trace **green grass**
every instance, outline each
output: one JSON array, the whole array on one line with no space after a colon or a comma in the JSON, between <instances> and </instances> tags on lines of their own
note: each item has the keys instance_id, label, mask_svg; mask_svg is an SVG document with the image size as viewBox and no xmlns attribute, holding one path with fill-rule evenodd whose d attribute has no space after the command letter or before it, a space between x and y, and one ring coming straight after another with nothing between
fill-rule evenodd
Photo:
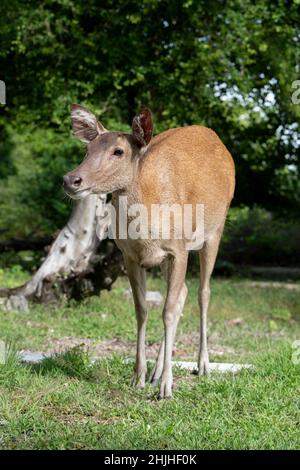
<instances>
[{"instance_id":1,"label":"green grass","mask_svg":"<svg viewBox=\"0 0 300 470\"><path fill-rule=\"evenodd\" d=\"M124 364L121 354L110 355L91 365L88 353L79 346L51 358L36 366L21 365L14 350L20 348L45 351L63 337L90 339L92 346L113 338L123 339L129 348L133 346L135 338L135 321L131 299L123 293L128 285L126 278L118 279L112 292L103 292L99 298L95 297L57 309L35 306L27 313L0 313L1 339L13 341L6 365L0 365L0 448L9 449L257 449L300 449L299 416L300 365L292 364L292 342L300 337L300 293L283 289L250 287L245 280L213 280L209 327L209 341L212 361L253 362L255 370L245 370L238 374L212 374L209 378L200 379L182 370L174 369L175 387L173 401L156 401L156 390L148 386L142 392L129 387L133 364ZM197 305L197 279L188 279L189 295L179 327L175 358L196 360L199 316ZM150 310L147 339L148 344L157 343L162 335L161 309ZM159 278L149 278L148 288L164 291L164 285ZM1 279L1 284L14 285L13 274L9 273ZM15 284L23 277L23 273L17 273Z\"/></svg>"}]
</instances>

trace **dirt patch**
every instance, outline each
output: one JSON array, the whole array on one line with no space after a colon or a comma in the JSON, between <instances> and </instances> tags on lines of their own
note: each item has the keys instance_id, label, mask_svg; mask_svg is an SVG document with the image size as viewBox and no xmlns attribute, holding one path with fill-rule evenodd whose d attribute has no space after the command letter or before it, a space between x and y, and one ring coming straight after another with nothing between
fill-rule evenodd
<instances>
[{"instance_id":1,"label":"dirt patch","mask_svg":"<svg viewBox=\"0 0 300 470\"><path fill-rule=\"evenodd\" d=\"M84 350L88 351L91 356L98 357L105 357L117 353L122 355L131 357L135 356L137 343L123 340L119 338L115 338L108 340L98 341L86 338L67 337L63 337L58 339L52 339L46 350L47 354L61 353L71 348L78 346L82 346ZM199 337L198 333L180 335L173 349L173 356L183 359L190 358L196 358L198 353L199 341ZM211 355L218 356L222 356L226 354L235 354L235 351L231 348L219 345L219 339L212 335L210 339L210 343L209 350ZM146 350L147 358L152 359L156 358L161 343L154 343L150 345L146 344Z\"/></svg>"},{"instance_id":2,"label":"dirt patch","mask_svg":"<svg viewBox=\"0 0 300 470\"><path fill-rule=\"evenodd\" d=\"M122 418L116 417L104 417L99 413L79 413L73 410L67 410L62 407L58 406L45 405L43 408L44 413L49 416L65 424L86 424L91 422L102 425L105 424L114 424Z\"/></svg>"},{"instance_id":3,"label":"dirt patch","mask_svg":"<svg viewBox=\"0 0 300 470\"><path fill-rule=\"evenodd\" d=\"M66 337L62 337L62 338L51 340L51 344L48 345L46 352L47 354L60 353L77 346L81 346L93 356L99 357L103 357L111 355L115 353L132 356L135 354L136 348L136 343L123 340L118 338L114 338L109 340L98 341L86 338ZM159 349L159 342L151 345L147 345L147 354L150 357L155 357Z\"/></svg>"},{"instance_id":4,"label":"dirt patch","mask_svg":"<svg viewBox=\"0 0 300 470\"><path fill-rule=\"evenodd\" d=\"M175 351L177 358L184 358L188 357L197 358L198 354L199 344L199 332L192 332L194 333L184 334L179 336L176 342ZM215 356L223 356L227 354L235 354L234 348L230 348L223 345L221 347L222 339L215 331L214 333L208 336L208 344L209 354Z\"/></svg>"}]
</instances>

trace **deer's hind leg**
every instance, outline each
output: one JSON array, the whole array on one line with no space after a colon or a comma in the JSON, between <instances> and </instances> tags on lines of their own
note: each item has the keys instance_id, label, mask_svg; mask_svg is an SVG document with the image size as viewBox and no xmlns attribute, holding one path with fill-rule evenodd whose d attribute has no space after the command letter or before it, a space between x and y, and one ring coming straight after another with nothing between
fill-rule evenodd
<instances>
[{"instance_id":1,"label":"deer's hind leg","mask_svg":"<svg viewBox=\"0 0 300 470\"><path fill-rule=\"evenodd\" d=\"M217 255L224 225L222 225L204 244L202 248L199 252L200 264L200 284L198 294L198 300L200 311L200 344L198 360L198 375L205 375L209 373L209 357L207 343L207 317L210 298L210 281Z\"/></svg>"}]
</instances>

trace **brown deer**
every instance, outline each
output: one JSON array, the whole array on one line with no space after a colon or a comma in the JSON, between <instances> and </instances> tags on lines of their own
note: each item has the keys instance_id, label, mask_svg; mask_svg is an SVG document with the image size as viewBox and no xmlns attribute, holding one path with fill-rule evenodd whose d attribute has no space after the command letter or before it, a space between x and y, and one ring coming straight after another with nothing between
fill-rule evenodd
<instances>
[{"instance_id":1,"label":"brown deer","mask_svg":"<svg viewBox=\"0 0 300 470\"><path fill-rule=\"evenodd\" d=\"M200 310L200 344L198 362L198 374L203 375L209 373L209 361L207 343L207 314L210 296L210 281L228 209L233 196L235 184L235 169L233 160L229 152L213 130L197 125L170 129L152 138L153 128L152 115L149 109L145 108L133 119L132 133L114 132L107 131L92 112L78 105L72 105L71 116L74 135L87 145L87 153L80 166L64 176L64 188L69 196L76 199L84 197L91 193L112 193L112 203L119 215L121 196L126 196L129 205L138 203L149 209L154 204L190 204L193 208L200 203L204 205L204 238L202 246L199 250L200 266L200 284L198 297ZM160 265L167 281L167 294L163 311L164 337L155 366L150 378L151 384L160 384L159 398L169 398L172 394L172 350L178 321L184 305L187 294L187 288L185 283L188 255L186 244L187 240L171 237L165 240L161 237L144 239L120 238L116 232L116 243L122 252L132 290L137 320L137 348L134 384L138 387L144 388L147 369L145 349L145 335L147 316L147 310L145 298L146 288L145 268ZM161 217L158 234L164 221ZM193 219L193 230L197 227ZM151 229L152 221L150 217L149 224Z\"/></svg>"}]
</instances>

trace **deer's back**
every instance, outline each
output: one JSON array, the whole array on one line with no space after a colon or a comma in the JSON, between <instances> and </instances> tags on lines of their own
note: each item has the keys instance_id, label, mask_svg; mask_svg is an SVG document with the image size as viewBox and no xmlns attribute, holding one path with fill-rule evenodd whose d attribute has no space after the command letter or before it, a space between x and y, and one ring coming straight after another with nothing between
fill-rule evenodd
<instances>
[{"instance_id":1,"label":"deer's back","mask_svg":"<svg viewBox=\"0 0 300 470\"><path fill-rule=\"evenodd\" d=\"M221 224L226 215L228 207L233 196L235 183L235 172L233 160L229 152L214 131L205 127L195 125L187 127L171 129L158 135L152 139L148 149L141 162L138 177L143 201L146 206L153 204L204 204L206 233L208 233Z\"/></svg>"}]
</instances>

